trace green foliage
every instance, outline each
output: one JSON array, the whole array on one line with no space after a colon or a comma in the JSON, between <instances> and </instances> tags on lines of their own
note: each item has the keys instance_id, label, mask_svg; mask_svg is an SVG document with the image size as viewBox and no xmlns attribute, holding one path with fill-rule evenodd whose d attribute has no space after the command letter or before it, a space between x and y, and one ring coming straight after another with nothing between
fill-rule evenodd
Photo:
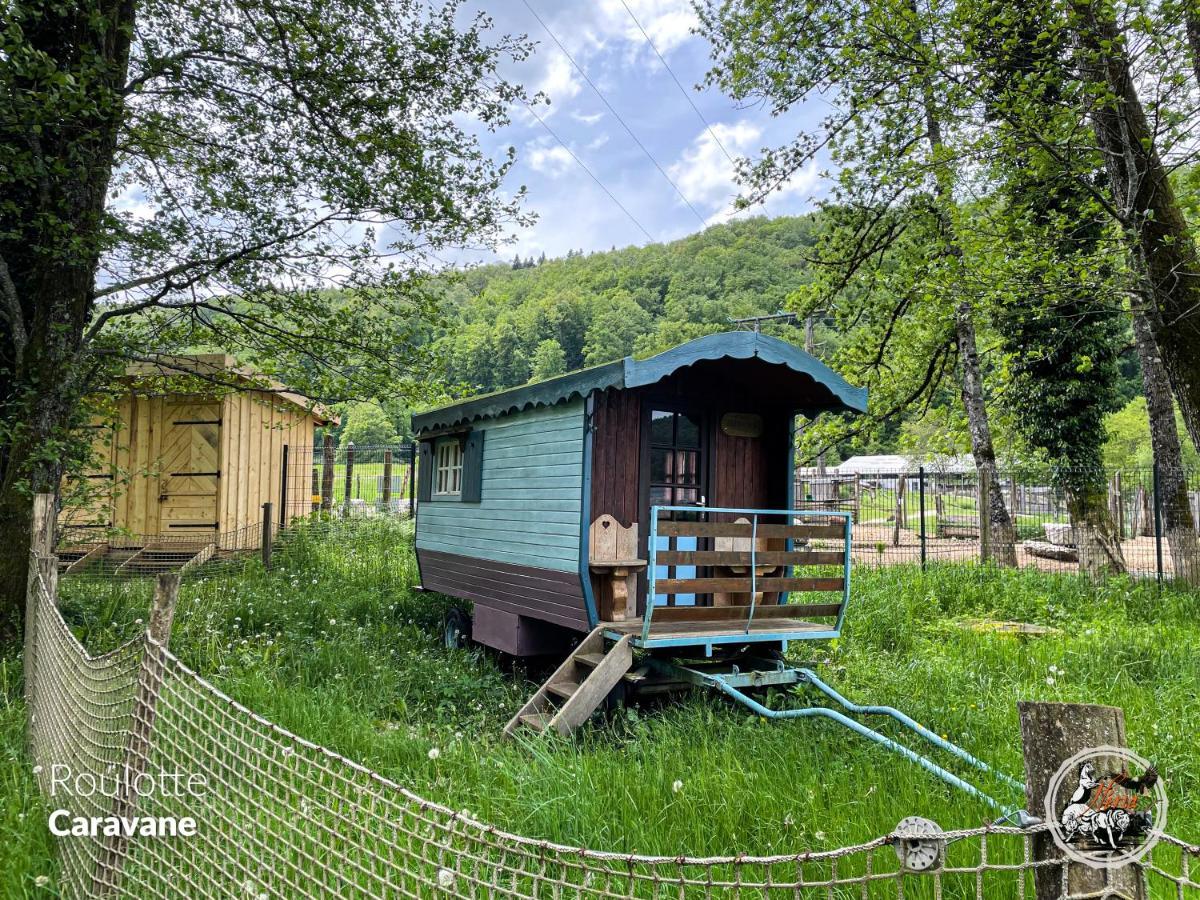
<instances>
[{"instance_id":1,"label":"green foliage","mask_svg":"<svg viewBox=\"0 0 1200 900\"><path fill-rule=\"evenodd\" d=\"M552 338L548 338L538 343L531 358L532 374L532 380L543 380L563 374L567 371L564 351L557 341Z\"/></svg>"},{"instance_id":2,"label":"green foliage","mask_svg":"<svg viewBox=\"0 0 1200 900\"><path fill-rule=\"evenodd\" d=\"M397 434L393 421L377 404L368 402L349 404L347 411L342 413L342 427L339 441L343 446L351 442L358 446L375 446L398 443L401 439Z\"/></svg>"},{"instance_id":3,"label":"green foliage","mask_svg":"<svg viewBox=\"0 0 1200 900\"><path fill-rule=\"evenodd\" d=\"M1137 468L1148 469L1154 462L1145 397L1136 397L1123 407L1105 417L1104 428L1106 437L1102 450L1103 465L1110 470ZM1182 444L1184 466L1192 470L1200 469L1200 455L1189 441L1183 439ZM1180 434L1184 433L1181 416L1176 409L1176 421Z\"/></svg>"}]
</instances>

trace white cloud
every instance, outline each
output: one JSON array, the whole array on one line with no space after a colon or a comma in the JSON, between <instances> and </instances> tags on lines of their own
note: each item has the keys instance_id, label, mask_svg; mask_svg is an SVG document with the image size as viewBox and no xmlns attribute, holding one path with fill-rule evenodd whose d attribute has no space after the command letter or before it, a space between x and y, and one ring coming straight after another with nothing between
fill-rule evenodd
<instances>
[{"instance_id":1,"label":"white cloud","mask_svg":"<svg viewBox=\"0 0 1200 900\"><path fill-rule=\"evenodd\" d=\"M591 114L583 114L576 112L572 112L571 117L577 121L590 126L595 124L603 118L604 113L598 112Z\"/></svg>"},{"instance_id":2,"label":"white cloud","mask_svg":"<svg viewBox=\"0 0 1200 900\"><path fill-rule=\"evenodd\" d=\"M545 67L539 78L533 84L533 93L544 93L551 101L551 107L541 112L544 117L552 112L556 105L560 107L578 94L582 88L582 83L575 68L565 54L556 48L545 50Z\"/></svg>"},{"instance_id":3,"label":"white cloud","mask_svg":"<svg viewBox=\"0 0 1200 900\"><path fill-rule=\"evenodd\" d=\"M534 170L554 178L563 174L575 163L568 149L560 145L548 146L540 145L528 148L527 161L530 167Z\"/></svg>"},{"instance_id":4,"label":"white cloud","mask_svg":"<svg viewBox=\"0 0 1200 900\"><path fill-rule=\"evenodd\" d=\"M645 44L645 38L629 14L630 10L648 34L659 51L665 56L691 38L691 29L699 24L690 0L625 0L628 12L620 0L602 0L600 7L603 17L602 25L609 34L637 44Z\"/></svg>"},{"instance_id":5,"label":"white cloud","mask_svg":"<svg viewBox=\"0 0 1200 900\"><path fill-rule=\"evenodd\" d=\"M726 155L725 150L736 159L740 155L752 155L763 133L761 127L743 120L733 124L715 123L712 128L701 131L677 161L668 166L668 173L693 205L706 206L714 210L706 220L706 226L727 221L738 214L733 204L739 192L735 177L735 166ZM770 212L779 208L786 199L794 200L798 194L812 189L820 175L815 162L800 171L762 206L748 210L746 214Z\"/></svg>"}]
</instances>

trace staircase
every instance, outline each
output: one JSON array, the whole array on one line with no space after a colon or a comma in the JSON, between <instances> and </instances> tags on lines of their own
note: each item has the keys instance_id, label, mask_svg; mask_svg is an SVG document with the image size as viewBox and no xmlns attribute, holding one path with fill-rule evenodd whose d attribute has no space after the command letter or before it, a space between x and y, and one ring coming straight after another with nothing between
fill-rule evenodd
<instances>
[{"instance_id":1,"label":"staircase","mask_svg":"<svg viewBox=\"0 0 1200 900\"><path fill-rule=\"evenodd\" d=\"M504 729L504 735L511 736L518 728L525 727L540 732L553 727L559 734L566 735L587 721L632 666L633 657L628 634L607 649L602 627L596 627L575 649L563 663L513 717Z\"/></svg>"}]
</instances>

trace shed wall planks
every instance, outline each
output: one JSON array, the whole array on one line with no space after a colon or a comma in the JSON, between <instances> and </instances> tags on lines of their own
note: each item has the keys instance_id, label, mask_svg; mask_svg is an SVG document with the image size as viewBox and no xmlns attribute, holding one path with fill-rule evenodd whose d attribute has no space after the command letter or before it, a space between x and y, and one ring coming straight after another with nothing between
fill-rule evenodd
<instances>
[{"instance_id":1,"label":"shed wall planks","mask_svg":"<svg viewBox=\"0 0 1200 900\"><path fill-rule=\"evenodd\" d=\"M146 537L211 539L215 533L222 536L220 549L249 549L259 546L262 503L274 503L276 523L282 511L287 521L307 514L312 504L302 478L288 477L294 496L283 497L282 447L289 446L289 473L310 470L316 418L293 404L259 392L234 392L220 399L180 395L162 397L127 394L118 401L116 428L107 440L112 446L98 456L95 475L108 466L114 473L109 497L99 497L85 509L64 511L64 525L107 525ZM217 473L188 478L187 472Z\"/></svg>"},{"instance_id":2,"label":"shed wall planks","mask_svg":"<svg viewBox=\"0 0 1200 900\"><path fill-rule=\"evenodd\" d=\"M426 501L418 509L417 547L421 550L561 572L578 573L581 503L583 487L583 401L577 401L534 410L476 424L475 430L485 431L480 502Z\"/></svg>"}]
</instances>

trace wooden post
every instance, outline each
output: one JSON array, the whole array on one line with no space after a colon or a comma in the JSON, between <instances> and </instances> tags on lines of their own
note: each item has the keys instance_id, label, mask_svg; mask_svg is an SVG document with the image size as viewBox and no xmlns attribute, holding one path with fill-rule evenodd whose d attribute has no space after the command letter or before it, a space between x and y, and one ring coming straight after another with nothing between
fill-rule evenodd
<instances>
[{"instance_id":1,"label":"wooden post","mask_svg":"<svg viewBox=\"0 0 1200 900\"><path fill-rule=\"evenodd\" d=\"M346 462L344 487L343 516L349 516L350 510L350 503L351 497L355 450L353 442L349 442L346 448Z\"/></svg>"},{"instance_id":2,"label":"wooden post","mask_svg":"<svg viewBox=\"0 0 1200 900\"><path fill-rule=\"evenodd\" d=\"M926 488L925 479L925 469L923 465L918 470L919 509L919 518L920 563L923 570L927 567L927 534L925 492Z\"/></svg>"},{"instance_id":3,"label":"wooden post","mask_svg":"<svg viewBox=\"0 0 1200 900\"><path fill-rule=\"evenodd\" d=\"M50 596L56 600L57 560L53 557L55 516L55 496L50 493L37 493L33 499L30 541L30 558L27 573L27 591L25 615L24 652L23 658L25 699L27 706L31 705L36 666L36 612L39 587L39 575L46 580Z\"/></svg>"},{"instance_id":4,"label":"wooden post","mask_svg":"<svg viewBox=\"0 0 1200 900\"><path fill-rule=\"evenodd\" d=\"M289 477L288 473L289 459L289 446L285 444L282 449L281 474L281 488L280 493L281 503L279 513L279 524L281 528L287 526L287 518L289 514Z\"/></svg>"},{"instance_id":5,"label":"wooden post","mask_svg":"<svg viewBox=\"0 0 1200 900\"><path fill-rule=\"evenodd\" d=\"M262 504L262 527L261 556L264 569L269 571L271 567L271 559L273 547L273 527L272 503L269 501Z\"/></svg>"},{"instance_id":6,"label":"wooden post","mask_svg":"<svg viewBox=\"0 0 1200 900\"><path fill-rule=\"evenodd\" d=\"M384 450L383 457L383 480L381 500L381 506L385 511L389 510L390 506L392 487L392 474L393 468L392 452L390 448Z\"/></svg>"},{"instance_id":7,"label":"wooden post","mask_svg":"<svg viewBox=\"0 0 1200 900\"><path fill-rule=\"evenodd\" d=\"M414 441L410 443L408 482L408 513L410 517L415 517L416 472L418 461L418 444Z\"/></svg>"},{"instance_id":8,"label":"wooden post","mask_svg":"<svg viewBox=\"0 0 1200 900\"><path fill-rule=\"evenodd\" d=\"M149 766L156 707L163 679L164 667L160 649L148 641L144 647L125 750L125 771L118 774L117 790L113 800L113 815L127 818L134 815L137 797L134 787ZM158 576L146 636L164 649L168 646L181 577L179 573L163 573ZM114 836L105 839L93 880L93 895L110 897L119 887L121 872L128 845L128 837Z\"/></svg>"},{"instance_id":9,"label":"wooden post","mask_svg":"<svg viewBox=\"0 0 1200 900\"><path fill-rule=\"evenodd\" d=\"M333 438L332 434L326 433L324 437L323 446L321 488L321 509L327 511L332 509L334 478L334 462L335 456Z\"/></svg>"},{"instance_id":10,"label":"wooden post","mask_svg":"<svg viewBox=\"0 0 1200 900\"><path fill-rule=\"evenodd\" d=\"M39 493L34 495L31 525L31 550L35 556L51 556L54 550L55 508L55 498L53 493Z\"/></svg>"},{"instance_id":11,"label":"wooden post","mask_svg":"<svg viewBox=\"0 0 1200 900\"><path fill-rule=\"evenodd\" d=\"M992 551L990 509L990 499L993 486L990 477L990 469L984 468L979 470L978 487L978 518L980 541L980 561L985 562L992 558Z\"/></svg>"},{"instance_id":12,"label":"wooden post","mask_svg":"<svg viewBox=\"0 0 1200 900\"><path fill-rule=\"evenodd\" d=\"M1033 814L1044 819L1046 799L1052 780L1064 761L1086 749L1103 746L1125 747L1124 715L1120 708L1094 705L1032 702L1021 701L1018 706L1024 757L1027 809ZM1096 869L1073 861L1057 865L1040 866L1035 870L1036 900L1058 900L1063 894L1062 865L1067 865L1067 893L1071 896L1111 891L1112 895L1144 900L1143 882L1134 866L1117 869ZM1034 860L1062 859L1063 855L1047 831L1034 836ZM1059 793L1056 817L1060 815L1070 798L1070 790L1062 789ZM1121 770L1120 760L1114 760L1110 771Z\"/></svg>"},{"instance_id":13,"label":"wooden post","mask_svg":"<svg viewBox=\"0 0 1200 900\"><path fill-rule=\"evenodd\" d=\"M900 532L905 515L905 503L904 501L907 478L905 474L901 474L897 479L893 530L892 541L892 546L898 546L900 541Z\"/></svg>"},{"instance_id":14,"label":"wooden post","mask_svg":"<svg viewBox=\"0 0 1200 900\"><path fill-rule=\"evenodd\" d=\"M1125 519L1121 472L1119 470L1114 473L1113 480L1113 488L1115 512L1114 519L1114 524L1119 540L1123 540L1125 533Z\"/></svg>"}]
</instances>

